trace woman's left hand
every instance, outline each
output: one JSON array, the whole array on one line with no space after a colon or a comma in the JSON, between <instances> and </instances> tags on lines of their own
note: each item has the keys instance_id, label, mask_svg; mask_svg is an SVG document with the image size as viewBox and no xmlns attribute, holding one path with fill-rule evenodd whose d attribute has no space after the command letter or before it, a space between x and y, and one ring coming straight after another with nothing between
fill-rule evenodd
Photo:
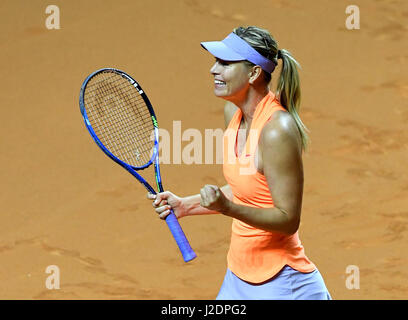
<instances>
[{"instance_id":1,"label":"woman's left hand","mask_svg":"<svg viewBox=\"0 0 408 320\"><path fill-rule=\"evenodd\" d=\"M212 185L206 185L200 190L201 198L200 205L210 210L213 210L222 213L226 212L228 210L230 202L218 186Z\"/></svg>"}]
</instances>

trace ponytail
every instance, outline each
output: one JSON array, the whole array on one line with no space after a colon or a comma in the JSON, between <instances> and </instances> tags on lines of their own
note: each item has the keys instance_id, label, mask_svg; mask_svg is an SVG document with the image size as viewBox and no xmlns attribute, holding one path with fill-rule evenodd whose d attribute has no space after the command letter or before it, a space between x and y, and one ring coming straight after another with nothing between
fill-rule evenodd
<instances>
[{"instance_id":1,"label":"ponytail","mask_svg":"<svg viewBox=\"0 0 408 320\"><path fill-rule=\"evenodd\" d=\"M306 151L309 139L307 132L308 130L300 118L299 113L301 97L300 82L299 74L297 68L301 66L293 57L290 52L284 49L280 49L278 52L277 58L282 60L283 63L281 72L277 86L277 96L279 96L281 105L290 113L295 121L300 133L303 149Z\"/></svg>"},{"instance_id":2,"label":"ponytail","mask_svg":"<svg viewBox=\"0 0 408 320\"><path fill-rule=\"evenodd\" d=\"M299 63L293 58L290 52L284 49L278 50L278 45L276 41L267 30L254 26L247 27L238 27L232 31L244 40L262 55L276 64L278 64L278 59L282 59L283 63L282 70L278 82L276 95L279 97L281 105L291 114L298 128L301 138L303 150L306 150L309 139L307 133L308 130L301 120L299 114L301 95L299 74L297 68L300 67ZM272 76L269 72L264 72L265 82L270 83ZM253 63L246 61L249 65L253 65Z\"/></svg>"}]
</instances>

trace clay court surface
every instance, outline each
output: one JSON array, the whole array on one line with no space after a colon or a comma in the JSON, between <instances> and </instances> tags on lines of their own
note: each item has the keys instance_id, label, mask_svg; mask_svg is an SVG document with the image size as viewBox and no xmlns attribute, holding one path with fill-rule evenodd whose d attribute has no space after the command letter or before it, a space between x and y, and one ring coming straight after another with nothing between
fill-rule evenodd
<instances>
[{"instance_id":1,"label":"clay court surface","mask_svg":"<svg viewBox=\"0 0 408 320\"><path fill-rule=\"evenodd\" d=\"M300 236L308 256L318 267L334 299L408 299L408 126L408 44L407 37L408 1L324 1L244 0L206 1L185 0L165 1L126 0L84 1L2 0L0 30L1 91L0 96L1 177L0 202L0 299L215 299L225 273L231 223L230 218L221 215L184 218L180 222L198 256L193 262L184 263L165 223L156 216L142 186L124 170L101 153L86 131L78 106L78 94L82 82L88 74L101 67L117 67L134 76L148 93L158 115L159 126L172 132L173 121L181 121L182 130L193 127L203 133L205 129L223 128L223 101L213 96L213 83L209 71L214 59L200 47L199 41L220 40L239 25L257 25L268 29L277 40L280 48L288 49L302 65L301 76L303 98L301 116L309 129L312 142L304 157L305 185ZM163 186L181 196L197 193L204 184L224 185L221 164L162 164ZM47 30L45 8L52 3L60 8L61 30ZM360 10L360 30L347 30L345 8L351 4L358 5ZM48 290L45 285L49 264L60 268L60 290ZM360 288L351 290L346 287L347 269L352 264L360 270ZM273 77L274 86L280 67Z\"/></svg>"}]
</instances>

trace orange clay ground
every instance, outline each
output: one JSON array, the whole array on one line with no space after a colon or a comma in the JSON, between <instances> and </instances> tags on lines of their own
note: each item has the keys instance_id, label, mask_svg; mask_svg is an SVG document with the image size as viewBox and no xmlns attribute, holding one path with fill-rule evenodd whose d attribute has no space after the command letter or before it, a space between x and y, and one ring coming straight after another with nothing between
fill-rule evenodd
<instances>
[{"instance_id":1,"label":"orange clay ground","mask_svg":"<svg viewBox=\"0 0 408 320\"><path fill-rule=\"evenodd\" d=\"M305 185L300 236L308 256L318 267L334 299L408 299L408 125L407 35L408 1L352 1L360 10L360 30L348 30L345 26L347 1L314 1L254 0L199 1L191 0L56 1L2 0L0 30L1 91L0 96L1 183L0 196L0 299L212 299L216 297L226 271L226 256L229 244L231 219L222 215L187 218L179 220L199 258L187 264L183 262L165 223L156 216L142 186L124 170L107 158L92 141L84 126L78 107L78 94L82 82L88 74L101 67L116 67L126 71L137 79L148 94L156 110L160 126L172 132L173 121L181 121L182 129L197 128L202 134L206 128L223 128L223 101L213 96L213 82L209 71L214 59L200 47L200 41L221 40L238 25L256 25L269 29L281 48L288 49L301 64L302 118L310 130L311 145L304 157ZM197 193L204 184L224 185L221 164L189 165L182 163L162 165L163 186L181 196ZM47 30L45 9L50 3L59 6L61 30ZM45 285L48 265L57 265L60 271L60 290L48 290ZM347 289L347 269L352 264L360 270L360 289ZM280 66L272 76L275 87Z\"/></svg>"}]
</instances>

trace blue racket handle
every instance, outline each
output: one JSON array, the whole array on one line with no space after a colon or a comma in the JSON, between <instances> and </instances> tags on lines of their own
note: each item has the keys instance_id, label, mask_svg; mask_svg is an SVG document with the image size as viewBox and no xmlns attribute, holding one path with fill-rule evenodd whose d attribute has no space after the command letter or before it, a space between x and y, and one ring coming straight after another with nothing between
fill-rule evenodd
<instances>
[{"instance_id":1,"label":"blue racket handle","mask_svg":"<svg viewBox=\"0 0 408 320\"><path fill-rule=\"evenodd\" d=\"M195 252L194 252L189 243L179 223L177 218L174 213L173 210L170 210L171 213L167 216L165 220L178 246L182 254L184 261L187 262L193 260L196 256Z\"/></svg>"}]
</instances>

